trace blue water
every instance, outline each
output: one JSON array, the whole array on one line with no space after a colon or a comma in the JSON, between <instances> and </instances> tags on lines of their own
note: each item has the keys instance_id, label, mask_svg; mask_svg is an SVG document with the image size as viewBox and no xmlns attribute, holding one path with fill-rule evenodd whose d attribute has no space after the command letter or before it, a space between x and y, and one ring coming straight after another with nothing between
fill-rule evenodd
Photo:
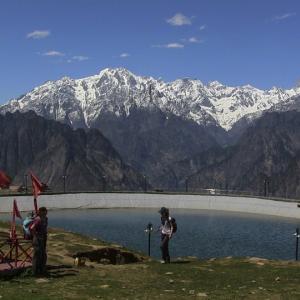
<instances>
[{"instance_id":1,"label":"blue water","mask_svg":"<svg viewBox=\"0 0 300 300\"><path fill-rule=\"evenodd\" d=\"M300 226L300 220L259 215L246 214L199 210L191 210L173 209L170 214L177 219L178 231L170 243L170 251L172 257L193 256L204 258L234 256L254 256L275 259L295 259L295 236L293 236L296 227ZM129 248L147 253L148 235L143 231L150 221L155 228L159 227L160 219L157 209L94 209L92 210L65 210L49 212L49 226L62 228L123 245ZM151 239L151 254L156 257L160 257L159 245L160 233L153 233ZM0 219L7 219L9 215L1 214Z\"/></svg>"}]
</instances>

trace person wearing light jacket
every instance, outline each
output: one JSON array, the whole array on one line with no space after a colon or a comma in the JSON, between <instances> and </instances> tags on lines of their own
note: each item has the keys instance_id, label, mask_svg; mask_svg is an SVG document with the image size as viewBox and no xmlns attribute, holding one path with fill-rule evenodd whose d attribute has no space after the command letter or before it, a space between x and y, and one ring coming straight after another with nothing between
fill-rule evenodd
<instances>
[{"instance_id":1,"label":"person wearing light jacket","mask_svg":"<svg viewBox=\"0 0 300 300\"><path fill-rule=\"evenodd\" d=\"M165 207L161 207L160 211L159 212L161 216L161 224L160 228L161 236L161 242L160 247L162 255L162 263L170 263L169 244L169 242L172 237L173 231L173 227L170 216L169 215L169 211L170 210Z\"/></svg>"}]
</instances>

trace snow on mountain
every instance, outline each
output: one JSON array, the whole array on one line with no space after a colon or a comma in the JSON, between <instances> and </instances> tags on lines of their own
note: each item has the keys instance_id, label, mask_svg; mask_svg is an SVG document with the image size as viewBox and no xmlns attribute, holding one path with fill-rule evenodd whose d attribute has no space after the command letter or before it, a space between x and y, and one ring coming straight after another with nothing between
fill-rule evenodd
<instances>
[{"instance_id":1,"label":"snow on mountain","mask_svg":"<svg viewBox=\"0 0 300 300\"><path fill-rule=\"evenodd\" d=\"M109 112L118 116L130 114L130 108L135 107L149 109L156 107L167 113L171 113L184 118L193 120L200 124L217 124L227 130L231 129L234 124L244 116L267 110L279 103L284 102L291 97L300 94L300 88L285 90L275 87L269 90L261 90L249 85L237 87L228 87L216 81L211 82L206 86L200 80L188 79L179 79L168 83L149 77L140 77L123 68L104 69L97 75L80 79L73 79L66 77L56 81L48 81L28 93L10 101L0 107L0 113L11 112L18 110L23 111L34 110L37 114L60 121L66 122L76 127L90 127L100 114Z\"/></svg>"}]
</instances>

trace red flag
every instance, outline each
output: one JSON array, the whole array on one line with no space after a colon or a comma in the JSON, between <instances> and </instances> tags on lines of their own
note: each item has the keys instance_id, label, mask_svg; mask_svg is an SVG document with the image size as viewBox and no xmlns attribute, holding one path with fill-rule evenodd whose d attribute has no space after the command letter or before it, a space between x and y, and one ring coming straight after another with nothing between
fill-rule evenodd
<instances>
[{"instance_id":1,"label":"red flag","mask_svg":"<svg viewBox=\"0 0 300 300\"><path fill-rule=\"evenodd\" d=\"M22 219L22 217L18 208L16 200L14 198L13 205L13 212L14 216L18 217L18 218Z\"/></svg>"},{"instance_id":2,"label":"red flag","mask_svg":"<svg viewBox=\"0 0 300 300\"><path fill-rule=\"evenodd\" d=\"M8 188L10 186L11 180L4 172L0 170L0 188Z\"/></svg>"},{"instance_id":3,"label":"red flag","mask_svg":"<svg viewBox=\"0 0 300 300\"><path fill-rule=\"evenodd\" d=\"M30 173L32 182L32 187L34 198L36 199L38 196L43 190L43 186L42 184L37 177L32 174L34 173Z\"/></svg>"}]
</instances>

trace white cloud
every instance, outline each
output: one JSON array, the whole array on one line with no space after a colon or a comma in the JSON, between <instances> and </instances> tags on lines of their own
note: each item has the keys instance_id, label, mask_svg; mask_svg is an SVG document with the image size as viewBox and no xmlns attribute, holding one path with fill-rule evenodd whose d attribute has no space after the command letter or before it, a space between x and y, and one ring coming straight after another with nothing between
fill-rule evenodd
<instances>
[{"instance_id":1,"label":"white cloud","mask_svg":"<svg viewBox=\"0 0 300 300\"><path fill-rule=\"evenodd\" d=\"M42 54L44 56L58 56L62 57L60 56L65 56L65 54L61 52L53 50L49 51L48 51Z\"/></svg>"},{"instance_id":2,"label":"white cloud","mask_svg":"<svg viewBox=\"0 0 300 300\"><path fill-rule=\"evenodd\" d=\"M190 25L192 24L191 19L192 18L189 18L180 13L176 13L172 18L166 20L166 22L173 26L177 26Z\"/></svg>"},{"instance_id":3,"label":"white cloud","mask_svg":"<svg viewBox=\"0 0 300 300\"><path fill-rule=\"evenodd\" d=\"M89 59L90 58L86 56L82 56L80 55L78 56L74 56L73 55L72 60L80 61L78 62L84 61Z\"/></svg>"},{"instance_id":4,"label":"white cloud","mask_svg":"<svg viewBox=\"0 0 300 300\"><path fill-rule=\"evenodd\" d=\"M200 32L201 30L202 32L205 28L206 29L207 26L205 24L199 27Z\"/></svg>"},{"instance_id":5,"label":"white cloud","mask_svg":"<svg viewBox=\"0 0 300 300\"><path fill-rule=\"evenodd\" d=\"M130 54L128 53L122 53L121 55L120 53L120 58L126 58L130 56Z\"/></svg>"},{"instance_id":6,"label":"white cloud","mask_svg":"<svg viewBox=\"0 0 300 300\"><path fill-rule=\"evenodd\" d=\"M48 30L40 31L42 30L36 30L32 32L27 34L27 38L38 39L42 39L48 37L50 35L50 31Z\"/></svg>"},{"instance_id":7,"label":"white cloud","mask_svg":"<svg viewBox=\"0 0 300 300\"><path fill-rule=\"evenodd\" d=\"M297 14L295 13L288 13L280 15L273 17L273 19L271 20L276 21L281 21L294 16Z\"/></svg>"},{"instance_id":8,"label":"white cloud","mask_svg":"<svg viewBox=\"0 0 300 300\"><path fill-rule=\"evenodd\" d=\"M188 42L193 43L201 43L202 41L195 37L192 37L188 39Z\"/></svg>"},{"instance_id":9,"label":"white cloud","mask_svg":"<svg viewBox=\"0 0 300 300\"><path fill-rule=\"evenodd\" d=\"M184 48L184 45L179 43L170 43L164 46L167 48Z\"/></svg>"},{"instance_id":10,"label":"white cloud","mask_svg":"<svg viewBox=\"0 0 300 300\"><path fill-rule=\"evenodd\" d=\"M158 45L154 45L151 47L164 48L184 48L184 45L179 43L168 43L170 44Z\"/></svg>"}]
</instances>

